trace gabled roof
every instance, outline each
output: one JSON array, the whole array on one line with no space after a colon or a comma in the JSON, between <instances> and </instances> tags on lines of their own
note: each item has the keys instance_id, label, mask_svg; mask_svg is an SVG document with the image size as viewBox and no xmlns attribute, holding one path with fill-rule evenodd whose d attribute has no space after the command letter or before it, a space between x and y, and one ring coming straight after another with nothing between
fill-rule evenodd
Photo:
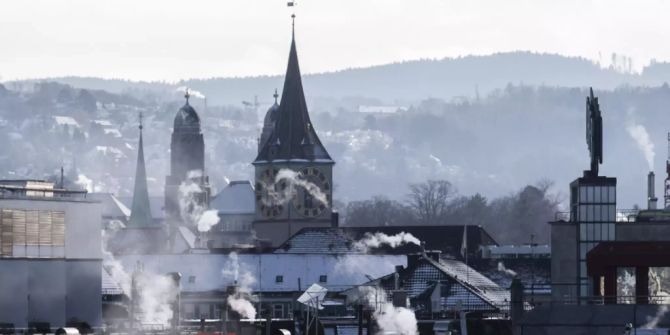
<instances>
[{"instance_id":1,"label":"gabled roof","mask_svg":"<svg viewBox=\"0 0 670 335\"><path fill-rule=\"evenodd\" d=\"M308 112L302 84L295 42L293 37L291 44L287 69L281 99L276 118L275 129L260 149L254 163L267 162L275 160L318 160L327 163L334 163L318 137L311 122Z\"/></svg>"},{"instance_id":2,"label":"gabled roof","mask_svg":"<svg viewBox=\"0 0 670 335\"><path fill-rule=\"evenodd\" d=\"M102 213L103 217L118 218L128 218L131 212L130 209L111 193L91 193L87 194L87 198L89 198L100 201L102 205Z\"/></svg>"},{"instance_id":3,"label":"gabled roof","mask_svg":"<svg viewBox=\"0 0 670 335\"><path fill-rule=\"evenodd\" d=\"M402 289L406 291L410 299L424 299L429 297L433 291L441 285L440 303L444 309L455 309L459 306L465 311L500 311L509 308L510 295L509 291L499 286L476 270L457 260L442 258L438 261L424 255L416 258L416 262L408 261L408 268L401 271L400 276L402 284ZM381 284L386 290L392 290L394 283L394 273L380 278Z\"/></svg>"},{"instance_id":4,"label":"gabled roof","mask_svg":"<svg viewBox=\"0 0 670 335\"><path fill-rule=\"evenodd\" d=\"M255 196L253 187L250 181L245 180L243 181L232 181L210 201L210 208L218 210L219 214L255 214Z\"/></svg>"},{"instance_id":5,"label":"gabled roof","mask_svg":"<svg viewBox=\"0 0 670 335\"><path fill-rule=\"evenodd\" d=\"M276 249L275 253L321 253L325 254L342 253L357 253L352 248L353 243L365 237L366 233L372 234L379 232L388 235L395 235L403 232L410 233L424 243L427 250L438 250L445 254L460 257L460 251L463 244L463 231L466 226L462 225L435 225L433 226L379 226L357 227L321 228L303 228ZM481 245L497 245L496 241L480 226L468 225L467 242L469 253L476 253ZM398 254L405 254L420 251L418 247L412 244L407 244L396 248L382 247L371 251L375 253Z\"/></svg>"}]
</instances>

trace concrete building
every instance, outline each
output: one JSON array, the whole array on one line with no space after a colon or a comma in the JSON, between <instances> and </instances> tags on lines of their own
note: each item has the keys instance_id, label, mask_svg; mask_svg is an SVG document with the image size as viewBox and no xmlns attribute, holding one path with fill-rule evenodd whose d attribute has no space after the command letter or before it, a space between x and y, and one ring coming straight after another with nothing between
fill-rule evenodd
<instances>
[{"instance_id":1,"label":"concrete building","mask_svg":"<svg viewBox=\"0 0 670 335\"><path fill-rule=\"evenodd\" d=\"M0 185L0 270L0 323L8 323L17 328L26 328L38 325L54 328L84 322L93 327L101 326L101 275L102 271L101 236L101 204L85 197L86 191L72 191L54 188L53 184L40 181L2 181Z\"/></svg>"}]
</instances>

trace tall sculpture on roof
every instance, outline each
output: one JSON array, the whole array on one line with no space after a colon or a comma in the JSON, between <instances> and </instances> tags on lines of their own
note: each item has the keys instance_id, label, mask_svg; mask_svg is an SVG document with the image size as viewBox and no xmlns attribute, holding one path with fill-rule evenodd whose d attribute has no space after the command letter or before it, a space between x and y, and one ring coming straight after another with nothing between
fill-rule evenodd
<instances>
[{"instance_id":1,"label":"tall sculpture on roof","mask_svg":"<svg viewBox=\"0 0 670 335\"><path fill-rule=\"evenodd\" d=\"M335 163L330 156L318 137L309 116L302 84L295 40L295 33L293 32L284 84L278 107L271 107L268 113L259 145L258 155L253 163L255 167L256 216L253 226L258 238L270 240L272 245L278 245L300 229L306 227L326 227L331 224L332 208L332 168ZM299 182L293 184L294 188L289 185L290 179L276 179L283 169L295 174ZM281 193L288 188L294 191L290 194Z\"/></svg>"},{"instance_id":2,"label":"tall sculpture on roof","mask_svg":"<svg viewBox=\"0 0 670 335\"><path fill-rule=\"evenodd\" d=\"M174 246L174 240L178 227L185 224L183 210L193 210L180 205L184 202L183 195L179 188L186 183L193 184L200 188L198 192L189 192L189 196L195 197L195 204L204 207L208 206L210 193L209 180L205 173L204 154L204 141L199 117L196 111L189 103L190 96L187 90L185 97L185 104L179 110L175 116L171 140L170 163L170 175L166 176L165 193L165 213L169 231L170 246ZM193 200L188 203L194 204Z\"/></svg>"},{"instance_id":3,"label":"tall sculpture on roof","mask_svg":"<svg viewBox=\"0 0 670 335\"><path fill-rule=\"evenodd\" d=\"M599 163L601 165L603 160L602 141L602 118L597 97L594 97L593 90L594 89L590 88L590 95L587 99L586 104L586 139L590 155L590 168L589 172L592 177L598 176Z\"/></svg>"}]
</instances>

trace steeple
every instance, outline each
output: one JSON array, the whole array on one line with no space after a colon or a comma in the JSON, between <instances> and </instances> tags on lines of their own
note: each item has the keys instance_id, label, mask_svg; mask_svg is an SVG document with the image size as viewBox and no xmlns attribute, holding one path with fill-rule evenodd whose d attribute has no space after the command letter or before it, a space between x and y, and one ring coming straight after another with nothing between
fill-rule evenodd
<instances>
[{"instance_id":1,"label":"steeple","mask_svg":"<svg viewBox=\"0 0 670 335\"><path fill-rule=\"evenodd\" d=\"M128 227L144 227L151 226L153 223L150 207L147 184L145 163L143 149L143 139L142 132L143 128L142 119L142 114L140 113L139 131L140 131L138 150L137 166L135 176L135 181L131 214Z\"/></svg>"},{"instance_id":2,"label":"steeple","mask_svg":"<svg viewBox=\"0 0 670 335\"><path fill-rule=\"evenodd\" d=\"M295 39L295 33L293 28L289 57L281 99L277 113L277 119L274 131L268 141L262 144L255 162L278 160L312 160L317 159L323 161L333 162L331 158L322 144L312 126L307 107L301 79ZM310 146L304 146L305 142ZM296 16L292 15L293 21Z\"/></svg>"}]
</instances>

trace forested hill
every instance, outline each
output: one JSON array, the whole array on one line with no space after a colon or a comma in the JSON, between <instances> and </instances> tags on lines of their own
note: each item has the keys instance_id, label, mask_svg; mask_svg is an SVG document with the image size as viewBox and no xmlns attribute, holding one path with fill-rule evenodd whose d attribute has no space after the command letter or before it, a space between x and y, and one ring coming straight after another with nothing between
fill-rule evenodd
<instances>
[{"instance_id":1,"label":"forested hill","mask_svg":"<svg viewBox=\"0 0 670 335\"><path fill-rule=\"evenodd\" d=\"M527 52L511 52L482 56L469 56L436 60L416 60L364 68L350 69L328 73L308 74L304 75L304 85L308 99L318 99L367 98L368 104L409 104L427 98L438 98L448 100L458 97L474 97L478 94L483 96L495 89L505 87L508 83L517 84L574 87L594 86L603 89L610 89L623 85L642 85L657 86L670 79L670 65L666 63L652 63L639 74L627 72L626 65L604 68L587 59L550 54L542 54ZM282 89L283 75L231 78L217 78L190 80L178 83L152 82L138 82L92 78L70 77L51 79L78 87L105 90L111 92L162 92L186 85L205 94L210 104L238 104L242 101L252 101L256 95L263 102L270 101L275 88ZM300 54L301 58L310 58L309 54ZM277 73L283 73L283 69L277 69Z\"/></svg>"}]
</instances>

